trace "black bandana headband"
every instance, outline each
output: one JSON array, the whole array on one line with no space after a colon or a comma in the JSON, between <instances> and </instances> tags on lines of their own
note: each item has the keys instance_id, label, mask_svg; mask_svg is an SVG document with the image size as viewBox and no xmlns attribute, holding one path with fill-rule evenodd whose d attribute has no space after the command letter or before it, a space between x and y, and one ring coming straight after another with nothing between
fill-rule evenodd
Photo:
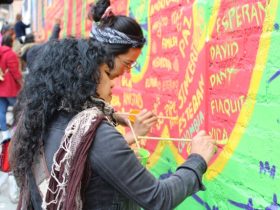
<instances>
[{"instance_id":1,"label":"black bandana headband","mask_svg":"<svg viewBox=\"0 0 280 210\"><path fill-rule=\"evenodd\" d=\"M103 43L114 44L132 45L133 48L136 48L143 45L143 43L144 45L146 40L144 38L140 41L133 40L123 33L121 32L108 27L102 28L98 27L97 25L93 25L92 28L90 35L90 37L94 38L98 41Z\"/></svg>"}]
</instances>

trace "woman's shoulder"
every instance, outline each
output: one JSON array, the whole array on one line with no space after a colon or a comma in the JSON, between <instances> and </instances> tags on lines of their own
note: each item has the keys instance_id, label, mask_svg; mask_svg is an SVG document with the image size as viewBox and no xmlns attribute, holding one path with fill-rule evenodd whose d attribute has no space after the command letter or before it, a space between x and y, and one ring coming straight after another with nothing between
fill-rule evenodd
<instances>
[{"instance_id":1,"label":"woman's shoulder","mask_svg":"<svg viewBox=\"0 0 280 210\"><path fill-rule=\"evenodd\" d=\"M8 46L0 46L0 56L2 56L8 53L12 53L12 48Z\"/></svg>"},{"instance_id":2,"label":"woman's shoulder","mask_svg":"<svg viewBox=\"0 0 280 210\"><path fill-rule=\"evenodd\" d=\"M64 130L67 126L70 121L74 116L75 114L64 111L57 111L57 112L53 114L53 116L50 120L48 124L49 126L47 127L52 128L60 129Z\"/></svg>"},{"instance_id":3,"label":"woman's shoulder","mask_svg":"<svg viewBox=\"0 0 280 210\"><path fill-rule=\"evenodd\" d=\"M12 48L7 46L1 46L0 52L0 56L4 59L17 59L17 56L16 52L14 52Z\"/></svg>"},{"instance_id":4,"label":"woman's shoulder","mask_svg":"<svg viewBox=\"0 0 280 210\"><path fill-rule=\"evenodd\" d=\"M116 133L120 134L119 133L116 129L112 124L105 120L103 120L100 124L98 128L97 129L97 134L100 135L106 135Z\"/></svg>"},{"instance_id":5,"label":"woman's shoulder","mask_svg":"<svg viewBox=\"0 0 280 210\"><path fill-rule=\"evenodd\" d=\"M104 120L103 120L99 126L96 131L96 135L95 140L96 144L109 145L112 143L118 143L122 144L126 142L122 134L111 124L108 121Z\"/></svg>"}]
</instances>

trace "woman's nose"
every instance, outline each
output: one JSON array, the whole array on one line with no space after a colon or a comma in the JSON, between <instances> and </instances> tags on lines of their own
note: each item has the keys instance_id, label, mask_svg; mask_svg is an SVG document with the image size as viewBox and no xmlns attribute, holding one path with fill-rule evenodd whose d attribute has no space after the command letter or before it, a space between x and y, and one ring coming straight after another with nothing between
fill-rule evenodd
<instances>
[{"instance_id":1,"label":"woman's nose","mask_svg":"<svg viewBox=\"0 0 280 210\"><path fill-rule=\"evenodd\" d=\"M126 73L130 73L131 69L131 68L126 67L125 70Z\"/></svg>"},{"instance_id":2,"label":"woman's nose","mask_svg":"<svg viewBox=\"0 0 280 210\"><path fill-rule=\"evenodd\" d=\"M112 90L113 87L114 89L115 83L115 81L113 80L110 81L111 85L110 84Z\"/></svg>"}]
</instances>

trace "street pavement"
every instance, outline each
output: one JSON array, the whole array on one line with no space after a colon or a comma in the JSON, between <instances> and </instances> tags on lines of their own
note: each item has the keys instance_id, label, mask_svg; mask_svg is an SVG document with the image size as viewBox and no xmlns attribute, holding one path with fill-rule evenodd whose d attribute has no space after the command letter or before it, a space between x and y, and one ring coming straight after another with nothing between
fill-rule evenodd
<instances>
[{"instance_id":1,"label":"street pavement","mask_svg":"<svg viewBox=\"0 0 280 210\"><path fill-rule=\"evenodd\" d=\"M8 181L9 179L7 176L7 174L0 171L0 206L0 210L16 210L17 203L12 203L9 197L9 191L11 187L11 183ZM12 109L9 107L7 115L7 121L10 125L12 122L12 112L11 114ZM2 136L0 136L0 140L2 140ZM1 182L4 182L2 185Z\"/></svg>"},{"instance_id":2,"label":"street pavement","mask_svg":"<svg viewBox=\"0 0 280 210\"><path fill-rule=\"evenodd\" d=\"M16 205L16 203L12 203L9 198L9 190L8 181L7 181L1 186L0 191L0 210L16 210L17 203ZM0 180L4 175L1 171L0 174Z\"/></svg>"}]
</instances>

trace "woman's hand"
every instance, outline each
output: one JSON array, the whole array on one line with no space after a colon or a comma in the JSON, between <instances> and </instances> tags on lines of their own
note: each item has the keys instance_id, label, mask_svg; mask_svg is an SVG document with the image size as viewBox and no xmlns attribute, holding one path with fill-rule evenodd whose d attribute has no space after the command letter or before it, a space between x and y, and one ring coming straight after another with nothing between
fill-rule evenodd
<instances>
[{"instance_id":1,"label":"woman's hand","mask_svg":"<svg viewBox=\"0 0 280 210\"><path fill-rule=\"evenodd\" d=\"M157 121L157 116L152 112L145 109L140 112L140 113L136 115L135 121L133 125L134 133L135 131L136 136L144 136L148 134L151 128Z\"/></svg>"},{"instance_id":2,"label":"woman's hand","mask_svg":"<svg viewBox=\"0 0 280 210\"><path fill-rule=\"evenodd\" d=\"M136 115L135 120L132 127L136 136L143 136L147 135L150 131L151 127L157 122L157 116L152 112L145 109L140 112L140 113ZM134 136L133 135L131 131L125 135L125 139L127 140L128 144L131 144L135 142Z\"/></svg>"},{"instance_id":3,"label":"woman's hand","mask_svg":"<svg viewBox=\"0 0 280 210\"><path fill-rule=\"evenodd\" d=\"M191 148L191 154L194 153L198 154L202 156L206 162L208 164L214 154L215 154L217 147L215 144L215 140L213 140L211 136L207 135L205 131L201 131L197 133L197 135L192 139Z\"/></svg>"}]
</instances>

